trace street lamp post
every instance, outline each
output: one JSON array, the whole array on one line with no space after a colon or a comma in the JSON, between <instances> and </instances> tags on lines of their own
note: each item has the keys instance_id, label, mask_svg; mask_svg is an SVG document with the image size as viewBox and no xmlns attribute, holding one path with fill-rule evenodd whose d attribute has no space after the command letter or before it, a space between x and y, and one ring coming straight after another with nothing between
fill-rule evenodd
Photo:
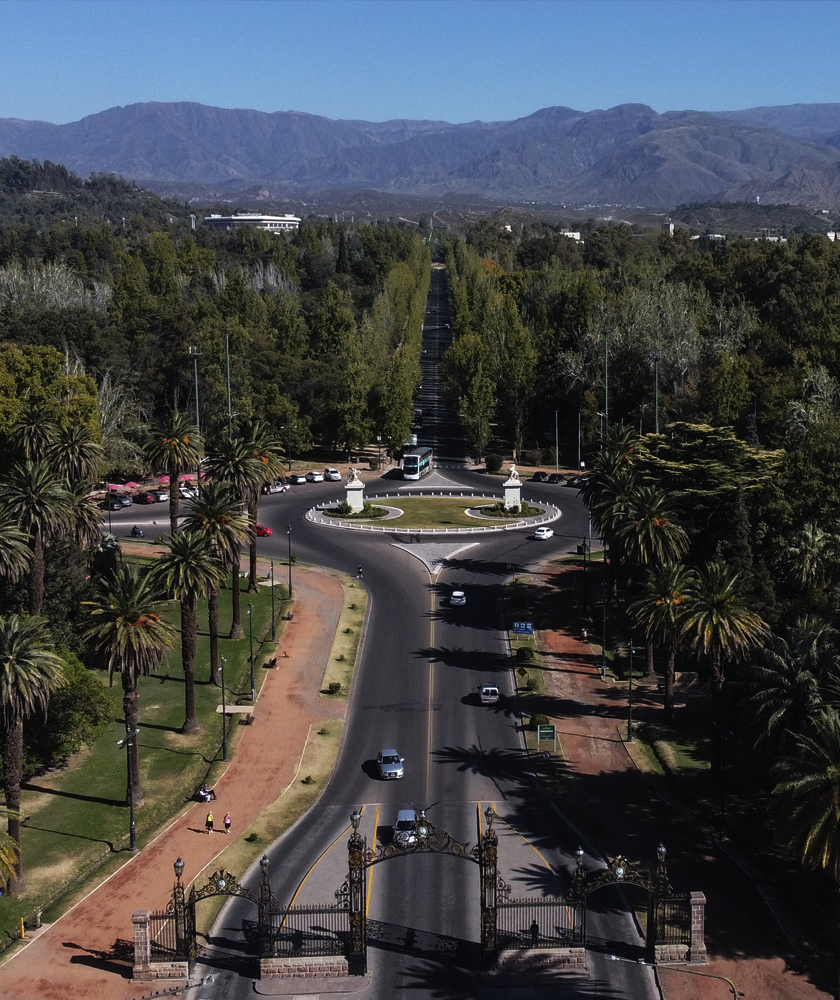
<instances>
[{"instance_id":1,"label":"street lamp post","mask_svg":"<svg viewBox=\"0 0 840 1000\"><path fill-rule=\"evenodd\" d=\"M202 354L202 349L198 346L190 346L187 353L193 358L194 364L194 378L195 400L195 409L196 415L195 419L196 427L200 432L199 396L197 363L198 359Z\"/></svg>"},{"instance_id":2,"label":"street lamp post","mask_svg":"<svg viewBox=\"0 0 840 1000\"><path fill-rule=\"evenodd\" d=\"M226 372L227 394L228 421L229 429L229 438L232 439L232 414L231 391L230 364L229 337L229 332L226 332L225 344L226 354Z\"/></svg>"},{"instance_id":3,"label":"street lamp post","mask_svg":"<svg viewBox=\"0 0 840 1000\"><path fill-rule=\"evenodd\" d=\"M629 646L629 675L628 698L628 729L627 742L633 742L632 723L633 691L633 661L634 651L632 635Z\"/></svg>"},{"instance_id":4,"label":"street lamp post","mask_svg":"<svg viewBox=\"0 0 840 1000\"><path fill-rule=\"evenodd\" d=\"M271 590L272 606L271 622L272 632L272 642L276 642L275 600L275 595L274 588L275 584L274 571L274 562L272 558L270 562Z\"/></svg>"},{"instance_id":5,"label":"street lamp post","mask_svg":"<svg viewBox=\"0 0 840 1000\"><path fill-rule=\"evenodd\" d=\"M176 878L172 896L176 931L176 947L178 954L185 954L185 890L181 880L185 866L184 860L179 856L173 866Z\"/></svg>"},{"instance_id":6,"label":"street lamp post","mask_svg":"<svg viewBox=\"0 0 840 1000\"><path fill-rule=\"evenodd\" d=\"M124 739L117 741L119 747L125 746L127 750L128 800L130 815L129 833L130 835L130 851L137 851L136 830L134 808L133 772L132 754L133 740L138 734L139 730L129 730L126 725L126 735Z\"/></svg>"},{"instance_id":7,"label":"street lamp post","mask_svg":"<svg viewBox=\"0 0 840 1000\"><path fill-rule=\"evenodd\" d=\"M609 394L608 377L609 355L609 338L610 332L608 328L604 333L605 339L604 364L604 438L608 430L609 412Z\"/></svg>"},{"instance_id":8,"label":"street lamp post","mask_svg":"<svg viewBox=\"0 0 840 1000\"><path fill-rule=\"evenodd\" d=\"M252 703L255 702L255 687L254 664L253 639L252 617L253 607L252 603L249 603L248 608L249 624L250 660L251 697Z\"/></svg>"},{"instance_id":9,"label":"street lamp post","mask_svg":"<svg viewBox=\"0 0 840 1000\"><path fill-rule=\"evenodd\" d=\"M659 365L662 355L661 348L655 347L651 354L654 364L655 398L655 433L659 435L659 377L658 375Z\"/></svg>"},{"instance_id":10,"label":"street lamp post","mask_svg":"<svg viewBox=\"0 0 840 1000\"><path fill-rule=\"evenodd\" d=\"M602 642L602 682L606 681L607 664L606 653L606 644L607 638L606 634L607 624L607 546L606 541L604 539L603 562L602 603L603 607Z\"/></svg>"},{"instance_id":11,"label":"street lamp post","mask_svg":"<svg viewBox=\"0 0 840 1000\"><path fill-rule=\"evenodd\" d=\"M227 731L226 720L226 704L225 681L225 677L224 673L226 664L226 659L222 658L220 662L220 667L222 686L222 741L223 761L228 762L228 756Z\"/></svg>"},{"instance_id":12,"label":"street lamp post","mask_svg":"<svg viewBox=\"0 0 840 1000\"><path fill-rule=\"evenodd\" d=\"M291 536L292 532L291 525L288 525L287 529L288 547L288 568L289 580L288 585L289 599L292 599L292 571L291 548Z\"/></svg>"}]
</instances>

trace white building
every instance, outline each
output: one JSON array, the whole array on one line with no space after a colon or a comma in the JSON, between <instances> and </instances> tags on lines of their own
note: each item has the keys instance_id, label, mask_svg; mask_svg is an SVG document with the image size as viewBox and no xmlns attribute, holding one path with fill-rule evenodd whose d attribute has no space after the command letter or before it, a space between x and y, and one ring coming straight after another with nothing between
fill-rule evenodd
<instances>
[{"instance_id":1,"label":"white building","mask_svg":"<svg viewBox=\"0 0 840 1000\"><path fill-rule=\"evenodd\" d=\"M264 215L252 213L242 213L229 216L211 214L205 217L203 221L205 225L221 229L230 229L236 226L248 226L273 232L295 230L299 227L301 219L290 214L279 216Z\"/></svg>"}]
</instances>

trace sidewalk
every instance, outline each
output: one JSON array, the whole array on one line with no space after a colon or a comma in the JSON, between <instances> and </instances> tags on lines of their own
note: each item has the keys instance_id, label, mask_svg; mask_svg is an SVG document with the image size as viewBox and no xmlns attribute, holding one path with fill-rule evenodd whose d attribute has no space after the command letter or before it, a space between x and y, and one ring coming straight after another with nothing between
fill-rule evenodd
<instances>
[{"instance_id":1,"label":"sidewalk","mask_svg":"<svg viewBox=\"0 0 840 1000\"><path fill-rule=\"evenodd\" d=\"M179 856L186 862L185 879L189 884L232 840L222 832L209 836L204 831L206 804L193 803L153 842L58 921L44 930L0 969L0 995L6 1000L105 1000L140 997L165 988L165 983L130 983L133 931L131 916L135 909L162 909L167 904L174 880L173 863ZM216 785L217 800L212 805L218 831L226 811L230 812L234 834L245 829L269 805L274 802L293 779L311 724L343 714L346 703L320 699L318 693L343 604L343 590L337 579L325 574L298 568L295 579L295 612L278 647L288 652L289 658L279 658L277 670L267 671L254 724L247 727L230 766Z\"/></svg>"},{"instance_id":2,"label":"sidewalk","mask_svg":"<svg viewBox=\"0 0 840 1000\"><path fill-rule=\"evenodd\" d=\"M779 1000L816 1000L830 996L813 985L814 978L826 986L831 970L817 969L815 975L793 972L785 961L791 950L754 883L722 854L717 845L660 797L655 788L634 763L624 739L627 716L627 685L600 681L600 653L583 641L573 588L575 569L550 565L542 573L547 598L539 616L556 627L541 632L541 659L548 690L541 710L553 718L570 769L576 774L582 793L618 850L632 861L650 865L660 841L666 846L669 875L676 890L702 891L707 898L705 931L709 965L681 967L704 975L729 978L746 997ZM665 1000L720 1000L731 993L723 981L682 972L679 967L661 969L658 974ZM661 718L661 698L640 688L634 690L633 721ZM596 844L598 836L587 830Z\"/></svg>"}]
</instances>

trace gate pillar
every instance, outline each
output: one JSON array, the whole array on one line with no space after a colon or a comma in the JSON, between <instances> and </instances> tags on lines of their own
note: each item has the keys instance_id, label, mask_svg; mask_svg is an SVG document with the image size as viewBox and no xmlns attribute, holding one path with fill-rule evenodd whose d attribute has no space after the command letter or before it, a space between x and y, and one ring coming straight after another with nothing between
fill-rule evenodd
<instances>
[{"instance_id":1,"label":"gate pillar","mask_svg":"<svg viewBox=\"0 0 840 1000\"><path fill-rule=\"evenodd\" d=\"M132 922L134 926L134 961L132 979L142 981L151 981L153 977L150 964L151 956L151 948L149 918L149 910L137 910L132 915Z\"/></svg>"},{"instance_id":2,"label":"gate pillar","mask_svg":"<svg viewBox=\"0 0 840 1000\"><path fill-rule=\"evenodd\" d=\"M689 897L690 901L690 942L688 956L689 962L693 964L705 964L707 960L704 936L704 915L706 899L702 892L691 892Z\"/></svg>"},{"instance_id":3,"label":"gate pillar","mask_svg":"<svg viewBox=\"0 0 840 1000\"><path fill-rule=\"evenodd\" d=\"M350 949L348 955L348 971L350 975L364 976L367 972L366 955L366 921L364 889L366 843L359 832L361 814L355 810L351 817L353 831L348 841L348 889L350 936Z\"/></svg>"},{"instance_id":4,"label":"gate pillar","mask_svg":"<svg viewBox=\"0 0 840 1000\"><path fill-rule=\"evenodd\" d=\"M480 894L481 912L480 916L481 936L481 968L485 971L493 967L498 957L498 838L493 826L494 812L489 806L485 812L487 827L480 841L479 857L480 875Z\"/></svg>"}]
</instances>

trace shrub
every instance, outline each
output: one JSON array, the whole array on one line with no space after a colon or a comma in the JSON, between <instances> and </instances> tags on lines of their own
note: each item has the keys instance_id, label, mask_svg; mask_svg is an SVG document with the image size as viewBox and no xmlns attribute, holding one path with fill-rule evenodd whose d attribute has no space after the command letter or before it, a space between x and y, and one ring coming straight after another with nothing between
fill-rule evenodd
<instances>
[{"instance_id":1,"label":"shrub","mask_svg":"<svg viewBox=\"0 0 840 1000\"><path fill-rule=\"evenodd\" d=\"M340 682L330 682L328 685L328 690L330 694L336 694L340 692L341 688ZM343 656L339 658L339 659L343 659Z\"/></svg>"},{"instance_id":2,"label":"shrub","mask_svg":"<svg viewBox=\"0 0 840 1000\"><path fill-rule=\"evenodd\" d=\"M548 716L544 714L536 714L531 717L530 725L532 729L536 730L537 726L550 724L550 720Z\"/></svg>"},{"instance_id":3,"label":"shrub","mask_svg":"<svg viewBox=\"0 0 840 1000\"><path fill-rule=\"evenodd\" d=\"M371 471L377 471L379 468L379 460L377 456L372 456L369 460L369 467Z\"/></svg>"},{"instance_id":4,"label":"shrub","mask_svg":"<svg viewBox=\"0 0 840 1000\"><path fill-rule=\"evenodd\" d=\"M496 473L500 471L503 461L503 455L496 453L491 453L486 456L486 470L490 473Z\"/></svg>"},{"instance_id":5,"label":"shrub","mask_svg":"<svg viewBox=\"0 0 840 1000\"><path fill-rule=\"evenodd\" d=\"M529 662L533 661L537 658L535 650L529 646L522 645L518 647L516 651L516 659L521 662Z\"/></svg>"}]
</instances>

